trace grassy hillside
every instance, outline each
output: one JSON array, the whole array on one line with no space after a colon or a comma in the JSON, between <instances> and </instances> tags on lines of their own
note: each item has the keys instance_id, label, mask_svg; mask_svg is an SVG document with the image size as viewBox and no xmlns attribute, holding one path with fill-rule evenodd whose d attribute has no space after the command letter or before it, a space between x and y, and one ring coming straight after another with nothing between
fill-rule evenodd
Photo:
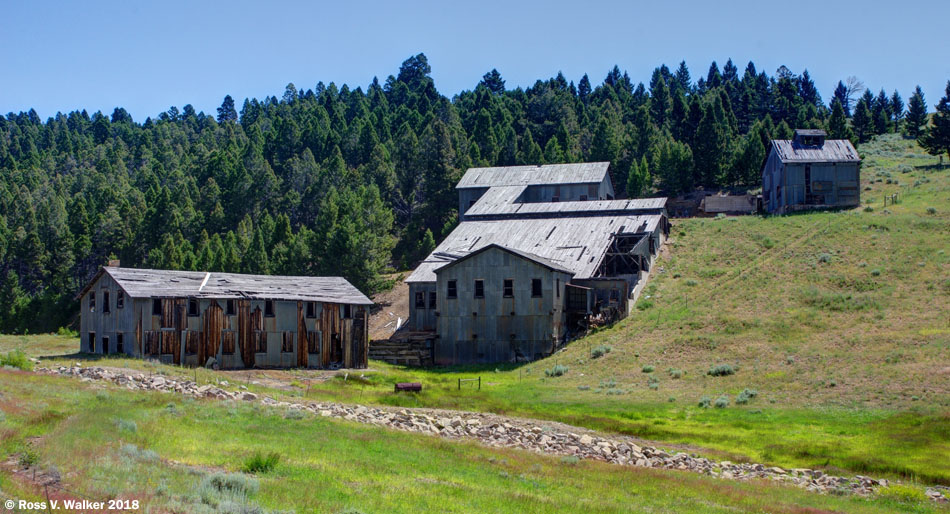
<instances>
[{"instance_id":1,"label":"grassy hillside","mask_svg":"<svg viewBox=\"0 0 950 514\"><path fill-rule=\"evenodd\" d=\"M470 409L554 419L593 428L625 433L671 445L687 445L702 454L738 460L750 459L788 467L813 467L950 485L950 312L950 169L936 169L937 159L923 153L914 142L890 136L862 146L864 209L789 216L675 220L670 242L634 315L610 328L573 343L553 357L527 365L418 370L375 363L361 377L312 371L223 372L199 371L199 380L246 380L258 392L341 401ZM20 347L35 355L67 354L79 347L75 339L41 336L0 338L0 351ZM98 362L165 373L191 375L196 372L121 358ZM419 395L394 395L393 381L421 380L426 388ZM482 390L457 389L457 378L482 376ZM564 375L550 378L544 372L559 364L568 368ZM899 193L900 202L883 208L883 196ZM746 388L757 392L746 404L736 401ZM354 457L350 465L363 467L362 457ZM595 348L610 352L593 359ZM720 397L729 403L716 409ZM707 397L711 406L698 406ZM708 374L717 367L721 376Z\"/></svg>"},{"instance_id":2,"label":"grassy hillside","mask_svg":"<svg viewBox=\"0 0 950 514\"><path fill-rule=\"evenodd\" d=\"M495 449L312 416L302 416L260 406L187 399L160 393L133 392L62 378L0 370L4 433L0 450L17 458L27 454L42 481L53 474L63 478L50 492L53 499L81 498L138 500L152 512L232 512L237 505L251 512L269 509L328 512L470 512L475 511L562 512L566 511L611 512L633 509L654 512L809 512L819 511L884 512L895 510L931 511L936 509L918 494L899 489L870 499L819 495L766 482L738 483L689 473L632 468L538 455L522 451ZM45 492L32 481L32 470L13 474L11 461L0 474L0 488L7 497L41 500ZM272 469L241 473L255 452L266 454L277 451L280 459Z\"/></svg>"}]
</instances>

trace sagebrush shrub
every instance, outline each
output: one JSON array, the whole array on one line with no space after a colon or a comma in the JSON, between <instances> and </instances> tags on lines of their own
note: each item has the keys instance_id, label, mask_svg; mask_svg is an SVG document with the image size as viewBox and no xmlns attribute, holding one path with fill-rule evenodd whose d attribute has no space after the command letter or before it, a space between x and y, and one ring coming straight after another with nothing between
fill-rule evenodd
<instances>
[{"instance_id":1,"label":"sagebrush shrub","mask_svg":"<svg viewBox=\"0 0 950 514\"><path fill-rule=\"evenodd\" d=\"M568 367L564 365L557 364L549 370L545 370L545 375L549 377L556 377L561 376L567 373L569 369Z\"/></svg>"},{"instance_id":2,"label":"sagebrush shrub","mask_svg":"<svg viewBox=\"0 0 950 514\"><path fill-rule=\"evenodd\" d=\"M731 365L727 364L721 364L711 368L707 373L708 375L713 376L726 376L735 374L737 368L735 368Z\"/></svg>"}]
</instances>

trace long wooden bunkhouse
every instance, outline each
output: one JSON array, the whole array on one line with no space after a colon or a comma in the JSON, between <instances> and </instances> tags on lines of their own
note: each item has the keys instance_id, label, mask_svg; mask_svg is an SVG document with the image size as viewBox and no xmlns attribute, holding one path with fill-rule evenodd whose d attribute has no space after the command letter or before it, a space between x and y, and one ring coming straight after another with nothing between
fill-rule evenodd
<instances>
[{"instance_id":1,"label":"long wooden bunkhouse","mask_svg":"<svg viewBox=\"0 0 950 514\"><path fill-rule=\"evenodd\" d=\"M366 368L368 351L368 315L373 302L342 277L302 277L140 269L107 266L101 268L79 295L81 306L80 336L82 352L105 354L122 354L189 366L214 365L223 369L266 367L330 368Z\"/></svg>"}]
</instances>

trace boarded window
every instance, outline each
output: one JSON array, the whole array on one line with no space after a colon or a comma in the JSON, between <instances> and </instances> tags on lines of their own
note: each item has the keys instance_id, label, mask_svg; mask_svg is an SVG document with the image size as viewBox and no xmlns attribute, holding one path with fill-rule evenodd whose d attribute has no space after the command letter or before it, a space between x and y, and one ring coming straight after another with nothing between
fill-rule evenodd
<instances>
[{"instance_id":1,"label":"boarded window","mask_svg":"<svg viewBox=\"0 0 950 514\"><path fill-rule=\"evenodd\" d=\"M533 278L532 281L532 297L542 297L542 282L540 278Z\"/></svg>"},{"instance_id":2,"label":"boarded window","mask_svg":"<svg viewBox=\"0 0 950 514\"><path fill-rule=\"evenodd\" d=\"M186 331L186 346L185 350L187 355L193 355L197 354L200 342L200 333L197 331Z\"/></svg>"},{"instance_id":3,"label":"boarded window","mask_svg":"<svg viewBox=\"0 0 950 514\"><path fill-rule=\"evenodd\" d=\"M109 352L109 337L103 335L102 340L102 353L104 354L108 354Z\"/></svg>"},{"instance_id":4,"label":"boarded window","mask_svg":"<svg viewBox=\"0 0 950 514\"><path fill-rule=\"evenodd\" d=\"M117 333L116 338L116 352L119 353L124 353L124 334L122 333Z\"/></svg>"},{"instance_id":5,"label":"boarded window","mask_svg":"<svg viewBox=\"0 0 950 514\"><path fill-rule=\"evenodd\" d=\"M111 312L110 305L110 294L108 291L104 291L103 294L103 302L102 311L103 313L107 313Z\"/></svg>"},{"instance_id":6,"label":"boarded window","mask_svg":"<svg viewBox=\"0 0 950 514\"><path fill-rule=\"evenodd\" d=\"M474 298L484 298L484 281L481 279L476 279L474 282Z\"/></svg>"},{"instance_id":7,"label":"boarded window","mask_svg":"<svg viewBox=\"0 0 950 514\"><path fill-rule=\"evenodd\" d=\"M282 338L281 351L285 353L289 353L293 352L294 346L293 344L294 336L293 332L286 331L282 333Z\"/></svg>"},{"instance_id":8,"label":"boarded window","mask_svg":"<svg viewBox=\"0 0 950 514\"><path fill-rule=\"evenodd\" d=\"M457 280L449 280L447 283L447 293L446 297L450 299L457 299Z\"/></svg>"},{"instance_id":9,"label":"boarded window","mask_svg":"<svg viewBox=\"0 0 950 514\"><path fill-rule=\"evenodd\" d=\"M160 299L153 299L152 308L152 315L159 316L163 315L162 314L162 303Z\"/></svg>"},{"instance_id":10,"label":"boarded window","mask_svg":"<svg viewBox=\"0 0 950 514\"><path fill-rule=\"evenodd\" d=\"M90 293L89 298L89 310L93 312L95 311L96 305L96 292L94 291Z\"/></svg>"},{"instance_id":11,"label":"boarded window","mask_svg":"<svg viewBox=\"0 0 950 514\"><path fill-rule=\"evenodd\" d=\"M265 317L275 317L275 308L273 300L265 300L265 311L264 313Z\"/></svg>"},{"instance_id":12,"label":"boarded window","mask_svg":"<svg viewBox=\"0 0 950 514\"><path fill-rule=\"evenodd\" d=\"M221 334L221 340L222 350L223 354L228 355L233 355L235 352L235 332L230 330L224 330Z\"/></svg>"},{"instance_id":13,"label":"boarded window","mask_svg":"<svg viewBox=\"0 0 950 514\"><path fill-rule=\"evenodd\" d=\"M124 292L120 289L119 291L117 291L116 306L119 310L120 309L124 308Z\"/></svg>"},{"instance_id":14,"label":"boarded window","mask_svg":"<svg viewBox=\"0 0 950 514\"><path fill-rule=\"evenodd\" d=\"M96 352L95 351L96 345L96 336L94 332L89 332L87 341L88 343L88 351L92 353Z\"/></svg>"},{"instance_id":15,"label":"boarded window","mask_svg":"<svg viewBox=\"0 0 950 514\"><path fill-rule=\"evenodd\" d=\"M253 333L255 352L260 353L267 353L267 333L263 331L254 331Z\"/></svg>"},{"instance_id":16,"label":"boarded window","mask_svg":"<svg viewBox=\"0 0 950 514\"><path fill-rule=\"evenodd\" d=\"M227 315L231 316L236 314L235 304L235 300L226 300L226 315Z\"/></svg>"},{"instance_id":17,"label":"boarded window","mask_svg":"<svg viewBox=\"0 0 950 514\"><path fill-rule=\"evenodd\" d=\"M188 303L188 317L197 317L199 314L199 307L198 300L194 298L189 298Z\"/></svg>"},{"instance_id":18,"label":"boarded window","mask_svg":"<svg viewBox=\"0 0 950 514\"><path fill-rule=\"evenodd\" d=\"M317 331L311 331L307 333L308 345L308 352L312 354L320 353L321 333Z\"/></svg>"},{"instance_id":19,"label":"boarded window","mask_svg":"<svg viewBox=\"0 0 950 514\"><path fill-rule=\"evenodd\" d=\"M513 297L513 279L503 279L503 296L508 298Z\"/></svg>"},{"instance_id":20,"label":"boarded window","mask_svg":"<svg viewBox=\"0 0 950 514\"><path fill-rule=\"evenodd\" d=\"M314 302L307 302L306 305L306 317L309 318L315 318L316 316L316 303Z\"/></svg>"},{"instance_id":21,"label":"boarded window","mask_svg":"<svg viewBox=\"0 0 950 514\"><path fill-rule=\"evenodd\" d=\"M436 291L430 291L429 296L429 308L431 309L435 309L437 304L437 295Z\"/></svg>"},{"instance_id":22,"label":"boarded window","mask_svg":"<svg viewBox=\"0 0 950 514\"><path fill-rule=\"evenodd\" d=\"M424 309L425 307L425 296L424 292L416 292L415 297L415 308Z\"/></svg>"}]
</instances>

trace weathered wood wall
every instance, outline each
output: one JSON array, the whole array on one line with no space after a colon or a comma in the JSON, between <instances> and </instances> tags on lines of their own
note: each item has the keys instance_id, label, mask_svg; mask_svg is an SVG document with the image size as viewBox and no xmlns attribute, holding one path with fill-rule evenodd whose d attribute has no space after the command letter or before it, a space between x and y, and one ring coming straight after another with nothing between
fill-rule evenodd
<instances>
[{"instance_id":1,"label":"weathered wood wall","mask_svg":"<svg viewBox=\"0 0 950 514\"><path fill-rule=\"evenodd\" d=\"M160 315L153 315L153 298L124 298L124 308L118 309L115 302L118 286L108 274L103 274L81 299L80 350L84 352L116 353L118 334L123 338L122 353L132 356L152 358L171 364L202 367L212 357L222 369L262 367L362 368L367 366L368 346L368 312L366 306L315 302L308 317L307 302L274 300L274 316L265 316L265 300L233 299L234 313L226 313L228 299L198 299L198 316L189 316L189 298L160 298ZM103 294L107 290L109 294L110 312L103 312ZM95 310L90 310L89 301L92 294L97 295ZM95 337L94 345L90 343L90 333ZM108 341L108 349L103 347L103 341Z\"/></svg>"}]
</instances>

